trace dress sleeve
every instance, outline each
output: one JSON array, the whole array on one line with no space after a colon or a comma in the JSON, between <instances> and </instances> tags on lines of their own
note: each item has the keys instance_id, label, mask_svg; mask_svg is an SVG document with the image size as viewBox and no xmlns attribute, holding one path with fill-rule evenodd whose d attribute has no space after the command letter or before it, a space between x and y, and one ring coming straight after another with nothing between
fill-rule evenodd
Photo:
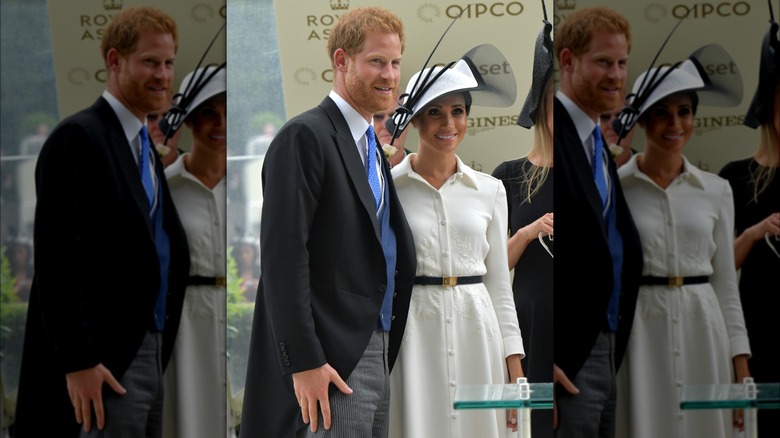
<instances>
[{"instance_id":1,"label":"dress sleeve","mask_svg":"<svg viewBox=\"0 0 780 438\"><path fill-rule=\"evenodd\" d=\"M712 259L713 273L711 277L711 283L716 295L725 321L730 341L732 356L745 354L749 356L751 352L740 299L734 260L734 242L733 238L734 222L734 204L731 186L724 179L719 210L719 219L715 225L714 232L714 238L716 249Z\"/></svg>"},{"instance_id":2,"label":"dress sleeve","mask_svg":"<svg viewBox=\"0 0 780 438\"><path fill-rule=\"evenodd\" d=\"M502 183L497 181L495 198L493 204L492 218L487 229L487 237L489 248L485 263L487 271L484 282L491 298L503 338L505 352L506 356L516 354L525 355L511 285L508 267L507 240L507 209L506 192Z\"/></svg>"}]
</instances>

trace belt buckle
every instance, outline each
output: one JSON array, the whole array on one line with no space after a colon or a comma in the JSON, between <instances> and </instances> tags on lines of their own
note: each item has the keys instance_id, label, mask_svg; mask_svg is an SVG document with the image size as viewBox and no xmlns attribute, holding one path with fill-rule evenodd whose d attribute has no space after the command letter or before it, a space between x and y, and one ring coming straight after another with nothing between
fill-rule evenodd
<instances>
[{"instance_id":1,"label":"belt buckle","mask_svg":"<svg viewBox=\"0 0 780 438\"><path fill-rule=\"evenodd\" d=\"M219 287L225 287L227 284L226 277L216 277L215 285Z\"/></svg>"},{"instance_id":2,"label":"belt buckle","mask_svg":"<svg viewBox=\"0 0 780 438\"><path fill-rule=\"evenodd\" d=\"M671 287L681 287L684 283L684 277L678 276L674 277L669 277L668 280L669 281L668 286Z\"/></svg>"},{"instance_id":3,"label":"belt buckle","mask_svg":"<svg viewBox=\"0 0 780 438\"><path fill-rule=\"evenodd\" d=\"M452 287L457 285L457 277L456 277L450 276L452 277L442 277L442 286L445 287Z\"/></svg>"}]
</instances>

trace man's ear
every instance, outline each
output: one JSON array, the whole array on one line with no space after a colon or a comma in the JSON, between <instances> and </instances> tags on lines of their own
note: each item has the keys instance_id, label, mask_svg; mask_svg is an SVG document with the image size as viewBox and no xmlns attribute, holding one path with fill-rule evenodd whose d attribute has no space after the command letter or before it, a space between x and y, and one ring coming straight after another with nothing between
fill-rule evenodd
<instances>
[{"instance_id":1,"label":"man's ear","mask_svg":"<svg viewBox=\"0 0 780 438\"><path fill-rule=\"evenodd\" d=\"M339 48L334 51L333 60L334 68L341 70L346 68L347 62L349 57L345 50L341 48Z\"/></svg>"},{"instance_id":2,"label":"man's ear","mask_svg":"<svg viewBox=\"0 0 780 438\"><path fill-rule=\"evenodd\" d=\"M119 53L116 48L110 48L106 54L106 58L107 68L112 71L119 71L121 63L121 59L122 57Z\"/></svg>"},{"instance_id":3,"label":"man's ear","mask_svg":"<svg viewBox=\"0 0 780 438\"><path fill-rule=\"evenodd\" d=\"M569 48L565 48L561 50L559 58L559 64L563 70L571 72L573 62L574 54Z\"/></svg>"}]
</instances>

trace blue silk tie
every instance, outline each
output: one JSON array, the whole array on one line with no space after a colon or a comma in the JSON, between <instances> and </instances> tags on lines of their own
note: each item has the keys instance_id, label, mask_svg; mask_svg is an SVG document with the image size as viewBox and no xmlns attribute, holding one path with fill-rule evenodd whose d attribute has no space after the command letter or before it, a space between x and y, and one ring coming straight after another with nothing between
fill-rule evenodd
<instances>
[{"instance_id":1,"label":"blue silk tie","mask_svg":"<svg viewBox=\"0 0 780 438\"><path fill-rule=\"evenodd\" d=\"M145 190L148 202L149 208L151 210L154 200L154 185L151 173L149 162L150 147L148 131L145 125L141 129L140 135L142 144L141 153L139 159L139 166L141 179Z\"/></svg>"},{"instance_id":2,"label":"blue silk tie","mask_svg":"<svg viewBox=\"0 0 780 438\"><path fill-rule=\"evenodd\" d=\"M378 211L381 199L381 185L377 171L376 160L376 146L375 133L373 128L370 124L366 132L367 142L366 164L367 170L368 181L373 193L375 201L375 207Z\"/></svg>"},{"instance_id":3,"label":"blue silk tie","mask_svg":"<svg viewBox=\"0 0 780 438\"><path fill-rule=\"evenodd\" d=\"M606 174L604 169L603 152L604 147L601 133L598 125L597 124L592 133L594 141L594 149L592 162L593 166L594 179L600 195L602 203L602 208L605 208L607 204L607 185Z\"/></svg>"}]
</instances>

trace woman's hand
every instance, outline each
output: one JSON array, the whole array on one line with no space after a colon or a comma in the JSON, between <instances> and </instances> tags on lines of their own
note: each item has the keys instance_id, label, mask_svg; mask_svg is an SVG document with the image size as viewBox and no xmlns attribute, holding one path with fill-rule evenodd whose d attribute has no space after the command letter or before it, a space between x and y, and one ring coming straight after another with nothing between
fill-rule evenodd
<instances>
[{"instance_id":1,"label":"woman's hand","mask_svg":"<svg viewBox=\"0 0 780 438\"><path fill-rule=\"evenodd\" d=\"M743 383L745 378L750 377L750 372L749 372L747 355L738 355L733 358L733 362L735 377L735 383ZM744 409L733 410L733 427L740 431L744 431Z\"/></svg>"},{"instance_id":2,"label":"woman's hand","mask_svg":"<svg viewBox=\"0 0 780 438\"><path fill-rule=\"evenodd\" d=\"M510 383L516 383L519 377L524 377L524 373L522 368L521 357L519 354L514 354L507 357L506 361L510 379ZM518 421L518 414L517 409L507 409L506 415L507 419L506 427L513 431L517 431Z\"/></svg>"},{"instance_id":3,"label":"woman's hand","mask_svg":"<svg viewBox=\"0 0 780 438\"><path fill-rule=\"evenodd\" d=\"M513 235L509 238L508 245L508 258L509 270L513 269L518 262L528 245L532 240L537 238L540 232L546 235L553 236L553 212L548 212L533 222L520 229Z\"/></svg>"}]
</instances>

